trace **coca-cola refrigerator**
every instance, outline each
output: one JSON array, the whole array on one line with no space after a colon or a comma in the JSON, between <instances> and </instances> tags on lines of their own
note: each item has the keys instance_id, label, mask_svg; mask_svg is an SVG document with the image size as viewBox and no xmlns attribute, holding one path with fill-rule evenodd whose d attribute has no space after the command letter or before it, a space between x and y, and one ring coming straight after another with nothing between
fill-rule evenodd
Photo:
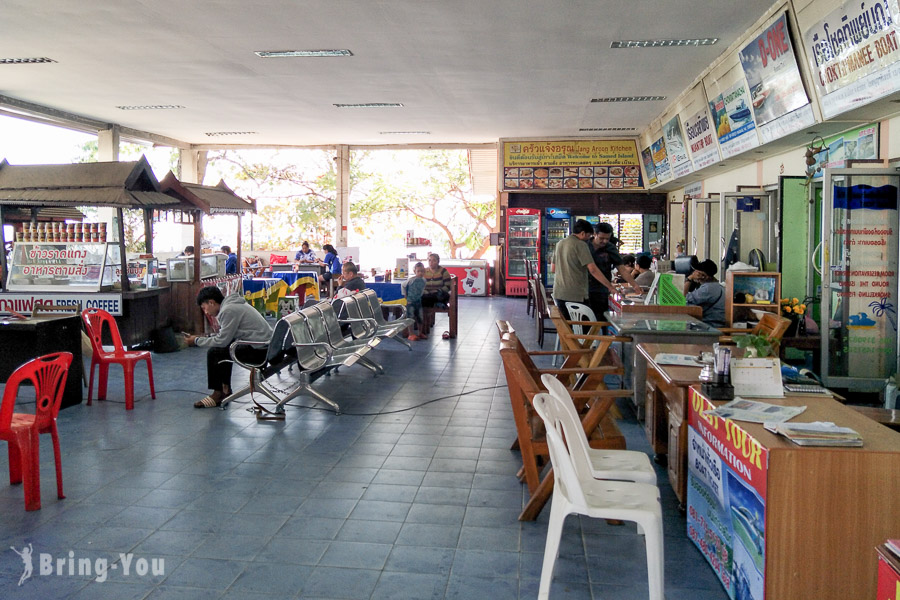
<instances>
[{"instance_id":1,"label":"coca-cola refrigerator","mask_svg":"<svg viewBox=\"0 0 900 600\"><path fill-rule=\"evenodd\" d=\"M541 209L521 208L511 208L507 210L506 261L506 296L527 296L527 280L526 261L534 261L538 269L540 268Z\"/></svg>"}]
</instances>

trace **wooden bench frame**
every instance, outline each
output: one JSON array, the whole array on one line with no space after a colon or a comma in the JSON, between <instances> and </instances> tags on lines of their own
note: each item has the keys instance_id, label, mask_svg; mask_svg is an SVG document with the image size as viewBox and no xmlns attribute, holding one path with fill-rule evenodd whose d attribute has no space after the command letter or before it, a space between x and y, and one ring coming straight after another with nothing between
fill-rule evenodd
<instances>
[{"instance_id":1,"label":"wooden bench frame","mask_svg":"<svg viewBox=\"0 0 900 600\"><path fill-rule=\"evenodd\" d=\"M446 305L423 308L424 318L424 333L428 334L434 325L435 317L436 313L448 313L448 331L444 332L452 339L457 338L458 326L458 277L451 274L451 286L450 297Z\"/></svg>"}]
</instances>

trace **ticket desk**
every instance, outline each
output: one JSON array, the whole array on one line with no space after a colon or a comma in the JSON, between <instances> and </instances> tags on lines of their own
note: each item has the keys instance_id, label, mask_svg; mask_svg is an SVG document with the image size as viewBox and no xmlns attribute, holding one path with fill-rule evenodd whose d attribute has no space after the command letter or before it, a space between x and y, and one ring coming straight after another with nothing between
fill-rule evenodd
<instances>
[{"instance_id":1,"label":"ticket desk","mask_svg":"<svg viewBox=\"0 0 900 600\"><path fill-rule=\"evenodd\" d=\"M761 399L772 404L808 407L790 422L827 421L856 430L865 441L862 447L801 447L757 424L703 415L715 405L701 394L699 386L690 386L688 401L688 431L687 534L703 553L732 598L842 600L875 598L878 564L875 548L889 538L897 536L900 514L900 435L830 398L790 395L780 399Z\"/></svg>"}]
</instances>

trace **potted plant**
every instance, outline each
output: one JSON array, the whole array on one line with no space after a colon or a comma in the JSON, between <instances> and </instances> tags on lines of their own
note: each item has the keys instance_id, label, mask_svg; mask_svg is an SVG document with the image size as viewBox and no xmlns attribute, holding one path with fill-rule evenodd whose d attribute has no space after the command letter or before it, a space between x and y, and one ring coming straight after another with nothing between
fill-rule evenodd
<instances>
[{"instance_id":1,"label":"potted plant","mask_svg":"<svg viewBox=\"0 0 900 600\"><path fill-rule=\"evenodd\" d=\"M734 341L739 348L744 349L744 358L762 358L774 355L774 346L771 339L767 335L750 334L734 336Z\"/></svg>"}]
</instances>

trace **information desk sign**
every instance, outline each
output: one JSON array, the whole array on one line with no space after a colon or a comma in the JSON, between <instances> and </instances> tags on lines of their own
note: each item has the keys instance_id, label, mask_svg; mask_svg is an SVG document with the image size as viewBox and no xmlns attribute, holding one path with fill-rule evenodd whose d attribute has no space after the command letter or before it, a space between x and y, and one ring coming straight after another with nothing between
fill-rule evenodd
<instances>
[{"instance_id":1,"label":"information desk sign","mask_svg":"<svg viewBox=\"0 0 900 600\"><path fill-rule=\"evenodd\" d=\"M763 600L765 587L765 549L766 485L769 451L734 421L703 414L716 406L691 387L689 400L688 437L687 532L709 563L731 598Z\"/></svg>"}]
</instances>

